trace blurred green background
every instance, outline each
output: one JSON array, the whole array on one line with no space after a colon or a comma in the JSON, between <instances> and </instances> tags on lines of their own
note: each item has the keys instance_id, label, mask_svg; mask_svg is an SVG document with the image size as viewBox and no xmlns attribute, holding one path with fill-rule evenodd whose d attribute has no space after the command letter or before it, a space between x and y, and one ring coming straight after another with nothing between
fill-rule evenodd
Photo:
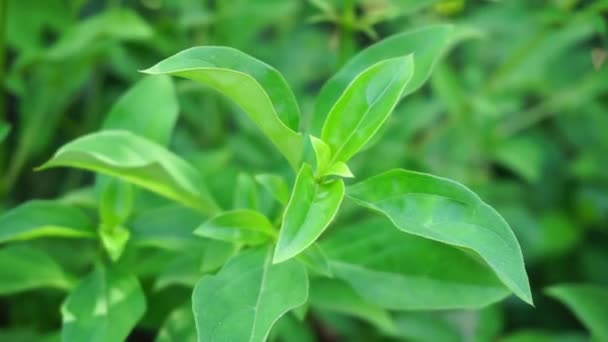
<instances>
[{"instance_id":1,"label":"blurred green background","mask_svg":"<svg viewBox=\"0 0 608 342\"><path fill-rule=\"evenodd\" d=\"M437 66L424 88L407 97L394 111L380 140L352 162L351 169L361 179L390 168L401 167L452 178L474 189L507 219L521 243L534 294L536 309L513 298L480 311L454 311L418 326L405 318L406 329L439 329L436 325L450 325L463 341L558 341L585 340L585 328L567 307L542 293L545 287L563 283L608 284L608 61L608 1L562 0L473 1L383 0L336 1L324 0L130 0L1 0L0 33L0 79L4 87L0 97L0 213L29 199L67 196L77 203L80 189L92 183L93 175L79 170L57 169L36 173L32 171L65 142L98 129L111 104L143 75L137 72L180 50L197 45L228 45L242 50L279 69L293 88L303 112L303 128L308 127L315 98L322 84L359 50L392 34L434 23L454 23L458 32L449 52ZM267 172L286 167L278 154L237 107L214 92L185 80L175 80L180 103L180 115L170 148L204 169L214 193L222 204L231 202L238 172ZM0 341L37 341L60 326L59 306L63 295L55 290L37 290L0 296ZM169 311L190 292L177 285L149 295L149 310L130 340L152 340ZM375 340L367 323L336 315L331 333L324 340ZM63 260L71 242L48 244L41 240L38 245ZM86 260L86 246L79 246Z\"/></svg>"}]
</instances>

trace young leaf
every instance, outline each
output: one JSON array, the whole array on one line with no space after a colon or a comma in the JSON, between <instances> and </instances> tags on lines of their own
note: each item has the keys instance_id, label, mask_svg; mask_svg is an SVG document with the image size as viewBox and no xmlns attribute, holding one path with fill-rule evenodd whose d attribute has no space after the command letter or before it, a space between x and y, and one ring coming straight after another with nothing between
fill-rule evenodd
<instances>
[{"instance_id":1,"label":"young leaf","mask_svg":"<svg viewBox=\"0 0 608 342\"><path fill-rule=\"evenodd\" d=\"M357 317L370 322L381 330L386 333L394 333L395 329L389 312L383 309L368 303L363 299L346 283L339 280L321 278L317 278L311 281L310 288L310 302L313 307Z\"/></svg>"},{"instance_id":2,"label":"young leaf","mask_svg":"<svg viewBox=\"0 0 608 342\"><path fill-rule=\"evenodd\" d=\"M531 293L520 247L516 238L506 221L495 211L470 190L464 186L451 180L417 172L395 169L373 177L349 187L346 195L355 202L384 214L392 221L395 226L405 232L451 245L472 250L480 256L494 271L503 283L519 297L528 303L532 303Z\"/></svg>"},{"instance_id":3,"label":"young leaf","mask_svg":"<svg viewBox=\"0 0 608 342\"><path fill-rule=\"evenodd\" d=\"M114 226L109 226L102 224L100 231L100 237L102 244L110 257L111 261L117 261L122 254L125 248L130 237L130 231L126 228L120 225Z\"/></svg>"},{"instance_id":4,"label":"young leaf","mask_svg":"<svg viewBox=\"0 0 608 342\"><path fill-rule=\"evenodd\" d=\"M316 168L315 173L318 178L325 176L335 175L348 178L354 177L352 173L346 164L346 163L338 161L332 163L332 155L331 148L324 141L313 136L310 137L316 158Z\"/></svg>"},{"instance_id":5,"label":"young leaf","mask_svg":"<svg viewBox=\"0 0 608 342\"><path fill-rule=\"evenodd\" d=\"M405 87L412 78L414 67L414 60L412 55L380 61L361 72L352 82L336 102L329 112L321 133L321 139L329 144L332 151L329 166L336 162L346 162L360 150L374 135L382 125L398 102Z\"/></svg>"},{"instance_id":6,"label":"young leaf","mask_svg":"<svg viewBox=\"0 0 608 342\"><path fill-rule=\"evenodd\" d=\"M569 307L591 333L593 338L597 339L597 341L608 341L608 288L602 286L586 284L580 284L578 285L559 285L548 288L546 291L549 295L559 300Z\"/></svg>"},{"instance_id":7,"label":"young leaf","mask_svg":"<svg viewBox=\"0 0 608 342\"><path fill-rule=\"evenodd\" d=\"M334 230L321 244L330 261L331 270L335 277L344 280L368 303L387 309L402 310L429 310L467 308L478 308L503 299L509 293L492 271L476 258L467 252L448 245L401 232L393 227L387 219L379 217L373 220L367 220L358 224Z\"/></svg>"},{"instance_id":8,"label":"young leaf","mask_svg":"<svg viewBox=\"0 0 608 342\"><path fill-rule=\"evenodd\" d=\"M403 91L403 97L419 88L429 76L435 64L441 56L443 51L447 48L452 29L450 25L436 25L398 34L387 38L363 50L354 57L323 86L316 102L311 124L311 133L318 135L329 112L343 92L357 76L366 69L383 60L414 54L416 61L416 66L411 80Z\"/></svg>"},{"instance_id":9,"label":"young leaf","mask_svg":"<svg viewBox=\"0 0 608 342\"><path fill-rule=\"evenodd\" d=\"M0 294L5 295L28 290L44 287L50 287L62 289L68 289L74 284L74 279L65 273L55 261L48 255L39 249L21 245L11 246L0 249Z\"/></svg>"},{"instance_id":10,"label":"young leaf","mask_svg":"<svg viewBox=\"0 0 608 342\"><path fill-rule=\"evenodd\" d=\"M24 240L42 237L92 238L96 237L90 218L80 210L76 208L59 202L53 201L33 200L12 209L0 216L0 243L15 240Z\"/></svg>"},{"instance_id":11,"label":"young leaf","mask_svg":"<svg viewBox=\"0 0 608 342\"><path fill-rule=\"evenodd\" d=\"M65 145L56 152L53 157L38 169L43 169L62 166L80 168L106 174L130 182L179 202L207 213L214 213L218 210L217 206L206 190L199 173L195 168L163 147L127 131L103 131L81 137Z\"/></svg>"},{"instance_id":12,"label":"young leaf","mask_svg":"<svg viewBox=\"0 0 608 342\"><path fill-rule=\"evenodd\" d=\"M269 174L260 174L255 176L255 180L265 189L278 201L283 205L287 205L290 196L289 192L289 188L287 184L283 178L277 175Z\"/></svg>"},{"instance_id":13,"label":"young leaf","mask_svg":"<svg viewBox=\"0 0 608 342\"><path fill-rule=\"evenodd\" d=\"M284 79L277 70L258 60L238 50L226 47L214 46L206 46L188 49L166 59L143 72L150 74L168 74L191 79L209 86L219 91L234 101L242 108L288 160L292 167L296 168L300 161L303 147L303 139L301 134L297 132L299 121L299 109L293 93Z\"/></svg>"},{"instance_id":14,"label":"young leaf","mask_svg":"<svg viewBox=\"0 0 608 342\"><path fill-rule=\"evenodd\" d=\"M72 291L61 307L63 325L62 330L62 341L99 341L116 342L125 341L130 332L135 326L146 310L146 304L144 294L136 277L132 275L126 275L98 266Z\"/></svg>"},{"instance_id":15,"label":"young leaf","mask_svg":"<svg viewBox=\"0 0 608 342\"><path fill-rule=\"evenodd\" d=\"M266 217L258 212L251 210L241 209L225 212L217 215L204 223L194 231L195 234L203 237L230 242L252 245L260 244L273 239L276 235L272 225Z\"/></svg>"},{"instance_id":16,"label":"young leaf","mask_svg":"<svg viewBox=\"0 0 608 342\"><path fill-rule=\"evenodd\" d=\"M134 196L132 186L129 184L117 179L107 179L104 183L104 188L102 192L99 207L100 218L103 224L107 226L114 226L122 224L127 220L131 213L133 206L133 198Z\"/></svg>"},{"instance_id":17,"label":"young leaf","mask_svg":"<svg viewBox=\"0 0 608 342\"><path fill-rule=\"evenodd\" d=\"M244 251L232 259L215 275L203 277L194 289L193 298L193 307L199 341L243 341L260 342L265 341L271 328L278 319L289 311L304 304L308 296L308 279L304 267L294 260L276 265L272 264L272 250L267 247Z\"/></svg>"},{"instance_id":18,"label":"young leaf","mask_svg":"<svg viewBox=\"0 0 608 342\"><path fill-rule=\"evenodd\" d=\"M164 146L167 146L177 119L179 108L172 80L167 76L145 77L127 91L113 106L106 118L103 125L103 130L126 130Z\"/></svg>"},{"instance_id":19,"label":"young leaf","mask_svg":"<svg viewBox=\"0 0 608 342\"><path fill-rule=\"evenodd\" d=\"M279 263L295 256L312 244L321 234L333 219L338 210L344 195L344 184L341 179L319 184L315 179L311 167L304 163L297 176L290 201L286 208L274 256L273 263Z\"/></svg>"}]
</instances>

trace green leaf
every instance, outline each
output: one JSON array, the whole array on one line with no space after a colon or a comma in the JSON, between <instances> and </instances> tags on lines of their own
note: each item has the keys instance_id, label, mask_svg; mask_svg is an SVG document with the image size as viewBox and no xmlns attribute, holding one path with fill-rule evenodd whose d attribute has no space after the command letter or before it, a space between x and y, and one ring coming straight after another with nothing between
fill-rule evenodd
<instances>
[{"instance_id":1,"label":"green leaf","mask_svg":"<svg viewBox=\"0 0 608 342\"><path fill-rule=\"evenodd\" d=\"M65 145L56 152L53 157L38 169L43 169L62 166L80 168L116 177L135 184L179 202L207 213L214 213L218 210L217 206L206 190L199 173L195 168L171 152L159 145L127 131L103 131L81 137Z\"/></svg>"},{"instance_id":2,"label":"green leaf","mask_svg":"<svg viewBox=\"0 0 608 342\"><path fill-rule=\"evenodd\" d=\"M43 237L89 238L95 238L95 233L92 223L89 217L79 209L59 202L53 201L33 200L12 209L0 216L0 242L4 242L16 240L24 240Z\"/></svg>"},{"instance_id":3,"label":"green leaf","mask_svg":"<svg viewBox=\"0 0 608 342\"><path fill-rule=\"evenodd\" d=\"M288 160L292 167L296 168L300 161L303 148L303 139L301 134L297 132L299 121L299 109L293 93L284 79L278 71L266 64L238 50L226 47L214 46L206 46L188 49L166 59L143 72L150 74L167 74L191 79L209 86L217 90L235 102L242 108Z\"/></svg>"},{"instance_id":4,"label":"green leaf","mask_svg":"<svg viewBox=\"0 0 608 342\"><path fill-rule=\"evenodd\" d=\"M108 179L104 185L99 205L99 211L101 222L107 226L114 226L122 224L127 220L130 215L133 208L133 204L134 196L132 186L117 179Z\"/></svg>"},{"instance_id":5,"label":"green leaf","mask_svg":"<svg viewBox=\"0 0 608 342\"><path fill-rule=\"evenodd\" d=\"M304 163L297 176L290 201L286 208L276 248L273 263L280 263L297 255L317 240L317 239L333 219L338 210L344 195L344 182L340 179L320 184L316 182L311 167Z\"/></svg>"},{"instance_id":6,"label":"green leaf","mask_svg":"<svg viewBox=\"0 0 608 342\"><path fill-rule=\"evenodd\" d=\"M335 175L348 178L354 177L347 165L343 162L332 162L332 155L330 146L325 143L324 141L313 136L310 136L311 141L316 158L316 167L315 171L317 178L322 178L320 177Z\"/></svg>"},{"instance_id":7,"label":"green leaf","mask_svg":"<svg viewBox=\"0 0 608 342\"><path fill-rule=\"evenodd\" d=\"M98 265L69 295L61 307L61 311L63 324L62 329L62 341L124 341L146 311L146 304L144 294L136 277L132 275L125 275Z\"/></svg>"},{"instance_id":8,"label":"green leaf","mask_svg":"<svg viewBox=\"0 0 608 342\"><path fill-rule=\"evenodd\" d=\"M387 219L379 217L361 223L333 230L321 244L330 261L330 266L334 276L347 282L368 303L387 309L402 310L430 310L464 308L478 308L503 299L509 293L489 268L468 252L437 242L401 232L393 227Z\"/></svg>"},{"instance_id":9,"label":"green leaf","mask_svg":"<svg viewBox=\"0 0 608 342\"><path fill-rule=\"evenodd\" d=\"M265 341L271 328L278 319L289 311L304 304L308 296L308 279L304 267L294 260L276 265L272 264L272 250L268 248L260 248L246 251L231 259L216 275L203 277L197 285L193 294L193 306L199 341Z\"/></svg>"},{"instance_id":10,"label":"green leaf","mask_svg":"<svg viewBox=\"0 0 608 342\"><path fill-rule=\"evenodd\" d=\"M102 225L99 232L102 244L110 257L111 261L117 261L122 254L129 240L130 236L130 231L126 228L120 225L114 226L107 226L103 224Z\"/></svg>"},{"instance_id":11,"label":"green leaf","mask_svg":"<svg viewBox=\"0 0 608 342\"><path fill-rule=\"evenodd\" d=\"M5 295L38 288L49 287L61 289L68 289L73 285L74 279L63 271L59 265L48 255L41 250L23 245L16 245L0 249L0 294Z\"/></svg>"},{"instance_id":12,"label":"green leaf","mask_svg":"<svg viewBox=\"0 0 608 342\"><path fill-rule=\"evenodd\" d=\"M370 304L363 299L346 283L342 281L322 278L317 278L311 281L310 290L310 302L313 307L344 314L366 320L381 330L386 333L394 333L395 329L390 315L386 310Z\"/></svg>"},{"instance_id":13,"label":"green leaf","mask_svg":"<svg viewBox=\"0 0 608 342\"><path fill-rule=\"evenodd\" d=\"M506 221L492 208L466 187L454 181L426 174L403 170L395 169L370 178L348 188L346 195L357 203L386 215L396 227L405 232L458 247L468 249L476 253L491 267L502 282L519 297L528 303L532 304L532 298L519 243Z\"/></svg>"},{"instance_id":14,"label":"green leaf","mask_svg":"<svg viewBox=\"0 0 608 342\"><path fill-rule=\"evenodd\" d=\"M387 38L361 51L354 57L323 86L316 102L311 124L311 133L318 135L325 120L331 109L354 79L362 72L380 61L411 54L415 56L416 64L412 78L403 91L402 96L406 96L420 87L428 78L434 66L448 45L452 27L448 25L435 25L398 34Z\"/></svg>"},{"instance_id":15,"label":"green leaf","mask_svg":"<svg viewBox=\"0 0 608 342\"><path fill-rule=\"evenodd\" d=\"M313 275L315 273L328 277L332 277L329 261L326 256L322 249L318 243L314 243L297 256L297 259L305 265L308 269L313 271Z\"/></svg>"},{"instance_id":16,"label":"green leaf","mask_svg":"<svg viewBox=\"0 0 608 342\"><path fill-rule=\"evenodd\" d=\"M242 209L229 211L219 214L204 223L194 231L195 234L203 237L230 242L252 245L260 244L273 239L276 235L272 225L266 217L258 212L252 210Z\"/></svg>"},{"instance_id":17,"label":"green leaf","mask_svg":"<svg viewBox=\"0 0 608 342\"><path fill-rule=\"evenodd\" d=\"M269 174L260 174L255 176L255 180L265 189L278 201L283 205L287 205L290 196L289 192L289 188L287 184L283 178L277 175Z\"/></svg>"},{"instance_id":18,"label":"green leaf","mask_svg":"<svg viewBox=\"0 0 608 342\"><path fill-rule=\"evenodd\" d=\"M562 302L569 307L591 333L592 337L600 341L608 341L608 287L588 284L569 284L567 285L561 285L553 286L547 289L546 293Z\"/></svg>"},{"instance_id":19,"label":"green leaf","mask_svg":"<svg viewBox=\"0 0 608 342\"><path fill-rule=\"evenodd\" d=\"M361 72L344 91L329 112L321 133L321 139L331 147L332 155L329 166L336 162L346 162L360 150L371 139L386 120L400 99L403 92L414 73L414 60L412 55L384 60L373 65Z\"/></svg>"},{"instance_id":20,"label":"green leaf","mask_svg":"<svg viewBox=\"0 0 608 342\"><path fill-rule=\"evenodd\" d=\"M197 341L195 324L192 310L192 306L188 301L188 303L172 311L165 321L156 337L155 342L193 342Z\"/></svg>"},{"instance_id":21,"label":"green leaf","mask_svg":"<svg viewBox=\"0 0 608 342\"><path fill-rule=\"evenodd\" d=\"M103 130L126 130L164 146L167 146L177 119L179 108L175 91L172 80L167 76L157 76L153 77L146 77L137 83L124 94L114 105L105 119L103 126Z\"/></svg>"}]
</instances>

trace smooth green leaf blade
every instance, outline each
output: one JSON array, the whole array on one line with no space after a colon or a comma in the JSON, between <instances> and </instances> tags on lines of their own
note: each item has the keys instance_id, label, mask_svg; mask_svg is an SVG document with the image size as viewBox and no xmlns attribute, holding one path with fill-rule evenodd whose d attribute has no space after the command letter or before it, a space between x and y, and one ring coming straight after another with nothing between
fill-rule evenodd
<instances>
[{"instance_id":1,"label":"smooth green leaf blade","mask_svg":"<svg viewBox=\"0 0 608 342\"><path fill-rule=\"evenodd\" d=\"M417 172L395 169L370 178L348 188L347 196L356 202L386 215L396 227L408 233L474 251L490 266L505 285L519 297L528 303L532 304L532 297L520 247L516 237L507 223L499 214L465 186L451 180Z\"/></svg>"},{"instance_id":2,"label":"smooth green leaf blade","mask_svg":"<svg viewBox=\"0 0 608 342\"><path fill-rule=\"evenodd\" d=\"M61 307L63 325L62 330L62 341L96 341L119 342L124 341L143 315L146 309L146 303L143 291L136 277L132 275L126 275L98 266L72 291Z\"/></svg>"},{"instance_id":3,"label":"smooth green leaf blade","mask_svg":"<svg viewBox=\"0 0 608 342\"><path fill-rule=\"evenodd\" d=\"M0 294L5 295L45 287L49 287L63 289L69 289L73 284L74 280L62 270L60 266L48 255L41 250L23 245L16 245L0 249Z\"/></svg>"},{"instance_id":4,"label":"smooth green leaf blade","mask_svg":"<svg viewBox=\"0 0 608 342\"><path fill-rule=\"evenodd\" d=\"M95 233L91 220L87 215L77 208L56 201L36 200L25 203L3 214L0 218L0 243L15 240L24 240L43 237L89 238L95 238Z\"/></svg>"},{"instance_id":5,"label":"smooth green leaf blade","mask_svg":"<svg viewBox=\"0 0 608 342\"><path fill-rule=\"evenodd\" d=\"M244 251L232 259L215 275L203 277L197 285L193 294L193 306L199 341L245 341L258 342L265 341L271 328L278 319L289 311L304 304L308 296L308 279L304 267L294 260L276 265L272 264L272 250L268 247Z\"/></svg>"},{"instance_id":6,"label":"smooth green leaf blade","mask_svg":"<svg viewBox=\"0 0 608 342\"><path fill-rule=\"evenodd\" d=\"M404 90L402 96L405 96L419 88L428 78L434 66L448 45L452 27L448 25L435 25L398 34L387 38L363 50L354 57L323 86L316 102L312 119L310 132L316 135L319 134L329 112L338 99L355 77L369 67L383 60L414 54L416 61L414 73L411 80Z\"/></svg>"},{"instance_id":7,"label":"smooth green leaf blade","mask_svg":"<svg viewBox=\"0 0 608 342\"><path fill-rule=\"evenodd\" d=\"M116 261L120 258L126 247L130 237L130 231L126 228L122 226L106 226L102 224L99 235L103 246L107 252L109 256L112 261Z\"/></svg>"},{"instance_id":8,"label":"smooth green leaf blade","mask_svg":"<svg viewBox=\"0 0 608 342\"><path fill-rule=\"evenodd\" d=\"M326 256L322 249L318 243L314 243L307 248L301 253L296 258L305 265L312 274L316 273L323 276L328 277L332 277L329 261Z\"/></svg>"},{"instance_id":9,"label":"smooth green leaf blade","mask_svg":"<svg viewBox=\"0 0 608 342\"><path fill-rule=\"evenodd\" d=\"M263 215L257 211L245 209L234 210L220 213L204 223L194 231L195 234L203 237L230 242L252 245L260 244L273 239L276 234L270 221Z\"/></svg>"},{"instance_id":10,"label":"smooth green leaf blade","mask_svg":"<svg viewBox=\"0 0 608 342\"><path fill-rule=\"evenodd\" d=\"M328 165L332 165L336 162L346 162L360 150L371 139L386 120L398 102L404 89L414 74L414 60L412 55L380 61L361 72L344 91L329 112L321 133L321 139L330 145L332 152L332 158Z\"/></svg>"},{"instance_id":11,"label":"smooth green leaf blade","mask_svg":"<svg viewBox=\"0 0 608 342\"><path fill-rule=\"evenodd\" d=\"M287 205L290 195L288 186L285 180L281 176L270 174L259 174L255 176L255 180L265 189L280 203L284 205Z\"/></svg>"},{"instance_id":12,"label":"smooth green leaf blade","mask_svg":"<svg viewBox=\"0 0 608 342\"><path fill-rule=\"evenodd\" d=\"M569 284L567 285L561 285L553 286L547 289L546 293L562 302L569 307L598 341L608 341L608 287L588 284Z\"/></svg>"},{"instance_id":13,"label":"smooth green leaf blade","mask_svg":"<svg viewBox=\"0 0 608 342\"><path fill-rule=\"evenodd\" d=\"M346 283L340 280L320 278L311 280L310 295L310 302L313 307L353 316L368 321L381 330L386 333L392 333L396 331L390 315L386 310L370 304L363 299Z\"/></svg>"},{"instance_id":14,"label":"smooth green leaf blade","mask_svg":"<svg viewBox=\"0 0 608 342\"><path fill-rule=\"evenodd\" d=\"M240 173L237 177L236 185L233 198L233 209L249 209L256 210L258 207L258 196L256 184L253 178L249 175L245 173Z\"/></svg>"},{"instance_id":15,"label":"smooth green leaf blade","mask_svg":"<svg viewBox=\"0 0 608 342\"><path fill-rule=\"evenodd\" d=\"M286 208L276 248L273 263L279 263L294 257L316 241L333 219L337 212L344 196L344 182L340 179L320 184L315 180L311 166L304 164L298 174L290 201Z\"/></svg>"},{"instance_id":16,"label":"smooth green leaf blade","mask_svg":"<svg viewBox=\"0 0 608 342\"><path fill-rule=\"evenodd\" d=\"M335 277L348 283L368 303L387 309L402 310L431 310L465 308L479 308L498 301L508 295L509 291L486 265L469 253L451 246L402 232L394 228L389 220L379 217L372 220L366 220L360 223L335 229L320 244L330 260L331 270Z\"/></svg>"},{"instance_id":17,"label":"smooth green leaf blade","mask_svg":"<svg viewBox=\"0 0 608 342\"><path fill-rule=\"evenodd\" d=\"M134 194L133 186L123 181L116 179L108 179L103 182L104 184L99 203L99 216L102 223L107 226L114 226L122 224L130 217L133 208Z\"/></svg>"},{"instance_id":18,"label":"smooth green leaf blade","mask_svg":"<svg viewBox=\"0 0 608 342\"><path fill-rule=\"evenodd\" d=\"M216 46L206 46L188 49L166 59L143 72L150 74L166 74L188 78L209 86L219 91L238 104L250 117L295 168L300 161L303 147L303 139L301 134L297 132L299 121L299 109L293 93L284 79L278 71L266 64L238 50L226 47Z\"/></svg>"},{"instance_id":19,"label":"smooth green leaf blade","mask_svg":"<svg viewBox=\"0 0 608 342\"><path fill-rule=\"evenodd\" d=\"M169 76L146 77L137 83L124 94L114 105L105 119L103 126L103 130L127 130L140 136L164 146L168 145L174 127L178 116L179 107L173 83Z\"/></svg>"},{"instance_id":20,"label":"smooth green leaf blade","mask_svg":"<svg viewBox=\"0 0 608 342\"><path fill-rule=\"evenodd\" d=\"M207 213L214 213L219 209L207 191L197 170L181 158L159 145L127 131L103 131L81 137L65 145L56 152L53 158L39 168L43 169L54 167L71 167L80 168L105 174L130 182L179 202Z\"/></svg>"}]
</instances>

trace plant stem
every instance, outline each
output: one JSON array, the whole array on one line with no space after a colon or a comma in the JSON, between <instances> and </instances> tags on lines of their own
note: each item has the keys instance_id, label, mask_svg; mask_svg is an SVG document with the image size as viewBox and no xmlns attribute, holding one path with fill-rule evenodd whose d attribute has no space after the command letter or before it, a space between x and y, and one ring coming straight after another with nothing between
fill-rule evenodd
<instances>
[{"instance_id":1,"label":"plant stem","mask_svg":"<svg viewBox=\"0 0 608 342\"><path fill-rule=\"evenodd\" d=\"M351 57L355 49L354 32L353 30L356 13L355 12L355 5L354 0L344 0L344 9L341 22L340 34L340 38L338 56L338 66L341 66L345 64L347 60Z\"/></svg>"}]
</instances>

